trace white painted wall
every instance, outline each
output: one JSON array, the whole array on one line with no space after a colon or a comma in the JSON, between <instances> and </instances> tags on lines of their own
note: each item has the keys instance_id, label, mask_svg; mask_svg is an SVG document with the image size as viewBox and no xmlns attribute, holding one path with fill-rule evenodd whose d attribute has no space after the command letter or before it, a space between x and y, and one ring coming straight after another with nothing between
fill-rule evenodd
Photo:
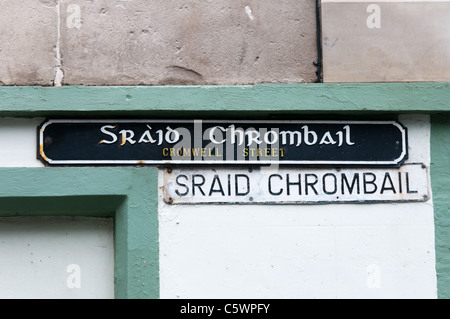
<instances>
[{"instance_id":1,"label":"white painted wall","mask_svg":"<svg viewBox=\"0 0 450 319\"><path fill-rule=\"evenodd\" d=\"M0 118L0 167L43 167L44 165L37 158L37 127L45 120L41 118L26 119L12 118Z\"/></svg>"},{"instance_id":2,"label":"white painted wall","mask_svg":"<svg viewBox=\"0 0 450 319\"><path fill-rule=\"evenodd\" d=\"M160 273L162 298L437 298L434 244L434 225L432 199L425 203L355 205L283 206L268 205L242 206L235 205L171 206L164 203L160 193ZM428 116L401 116L400 121L409 129L410 163L421 162L430 165L430 124Z\"/></svg>"},{"instance_id":3,"label":"white painted wall","mask_svg":"<svg viewBox=\"0 0 450 319\"><path fill-rule=\"evenodd\" d=\"M112 219L75 218L59 217L34 217L0 218L0 299L16 298L25 299L76 299L95 298L108 299L114 297L114 258L113 225Z\"/></svg>"}]
</instances>

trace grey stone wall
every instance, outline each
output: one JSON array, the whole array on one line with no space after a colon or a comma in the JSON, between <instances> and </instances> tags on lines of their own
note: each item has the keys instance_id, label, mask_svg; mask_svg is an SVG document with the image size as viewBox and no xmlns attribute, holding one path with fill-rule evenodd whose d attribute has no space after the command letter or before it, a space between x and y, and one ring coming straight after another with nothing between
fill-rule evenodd
<instances>
[{"instance_id":1,"label":"grey stone wall","mask_svg":"<svg viewBox=\"0 0 450 319\"><path fill-rule=\"evenodd\" d=\"M55 8L55 1L5 0L0 0L0 85L52 85L55 77L57 32L57 16Z\"/></svg>"},{"instance_id":2,"label":"grey stone wall","mask_svg":"<svg viewBox=\"0 0 450 319\"><path fill-rule=\"evenodd\" d=\"M324 64L323 73L325 82L400 82L433 81L450 81L450 1L411 1L371 2L365 1L346 2L342 0L322 0L322 22L323 58Z\"/></svg>"},{"instance_id":3,"label":"grey stone wall","mask_svg":"<svg viewBox=\"0 0 450 319\"><path fill-rule=\"evenodd\" d=\"M288 83L313 82L317 81L316 68L313 64L317 59L315 8L315 0L246 0L14 0L0 0L0 25L3 30L0 34L0 84L7 85L199 85L217 84L222 85L265 83Z\"/></svg>"}]
</instances>

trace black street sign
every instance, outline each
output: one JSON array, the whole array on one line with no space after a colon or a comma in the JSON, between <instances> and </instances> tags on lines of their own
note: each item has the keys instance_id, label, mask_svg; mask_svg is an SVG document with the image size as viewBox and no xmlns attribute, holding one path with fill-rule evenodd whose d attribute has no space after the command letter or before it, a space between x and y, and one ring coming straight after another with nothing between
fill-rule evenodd
<instances>
[{"instance_id":1,"label":"black street sign","mask_svg":"<svg viewBox=\"0 0 450 319\"><path fill-rule=\"evenodd\" d=\"M228 165L232 164L247 165L267 165L272 164L287 165L332 166L384 166L399 167L407 158L407 129L395 121L260 121L146 120L49 120L40 125L38 135L39 143L38 156L47 165L183 165Z\"/></svg>"}]
</instances>

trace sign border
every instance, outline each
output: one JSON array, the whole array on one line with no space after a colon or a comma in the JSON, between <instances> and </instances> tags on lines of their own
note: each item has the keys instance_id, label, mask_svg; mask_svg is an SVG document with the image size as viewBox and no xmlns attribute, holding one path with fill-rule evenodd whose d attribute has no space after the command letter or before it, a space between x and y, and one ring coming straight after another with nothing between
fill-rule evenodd
<instances>
[{"instance_id":1,"label":"sign border","mask_svg":"<svg viewBox=\"0 0 450 319\"><path fill-rule=\"evenodd\" d=\"M407 169L407 167L420 167L426 177L427 184L426 187L426 194L423 194L423 197L411 199L365 199L343 200L341 199L317 201L311 200L291 200L255 201L251 200L245 201L193 201L173 200L166 191L166 174L173 174L173 172L168 173L167 169L163 171L163 180L162 197L165 204L177 206L214 205L281 205L306 205L310 206L321 205L349 204L347 205L370 204L374 204L395 203L399 204L410 203L421 203L429 201L431 198L431 190L430 167L423 163L408 163L398 167L384 168L380 167L375 169L381 170L385 169L398 170L402 168ZM319 170L328 171L325 168L315 168L315 170ZM358 167L349 167L349 169L358 169ZM239 167L243 170L247 168Z\"/></svg>"},{"instance_id":2,"label":"sign border","mask_svg":"<svg viewBox=\"0 0 450 319\"><path fill-rule=\"evenodd\" d=\"M397 127L402 134L403 149L400 157L392 161L275 161L271 160L249 161L242 160L236 161L215 161L157 160L53 160L45 155L44 150L44 132L46 127L54 123L97 123L101 124L106 123L167 123L167 120L161 119L46 119L38 128L38 158L47 165L52 166L71 166L96 165L100 166L107 165L119 166L130 165L162 165L166 166L175 165L181 165L186 166L191 165L196 166L200 165L217 166L244 165L253 166L269 165L290 166L362 166L366 167L371 166L378 167L383 166L400 167L408 158L408 136L407 129L399 122L395 120L366 121L362 120L351 120L347 121L343 120L222 120L182 119L170 120L171 123L201 122L202 123L244 123L249 124L253 123L282 124L291 124L295 123L310 124L367 124L382 125L391 124Z\"/></svg>"}]
</instances>

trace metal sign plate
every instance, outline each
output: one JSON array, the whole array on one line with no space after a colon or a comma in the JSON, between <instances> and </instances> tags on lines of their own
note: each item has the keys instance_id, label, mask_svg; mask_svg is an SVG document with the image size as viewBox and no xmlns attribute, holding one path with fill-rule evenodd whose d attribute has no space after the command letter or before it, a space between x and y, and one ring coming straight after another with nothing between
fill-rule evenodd
<instances>
[{"instance_id":1,"label":"metal sign plate","mask_svg":"<svg viewBox=\"0 0 450 319\"><path fill-rule=\"evenodd\" d=\"M429 176L427 167L422 164L409 164L399 168L357 169L348 168L344 169L294 169L288 168L273 170L261 168L256 170L236 168L220 169L166 169L164 173L163 190L165 202L169 204L314 204L396 202L413 202L427 201L429 197Z\"/></svg>"},{"instance_id":2,"label":"metal sign plate","mask_svg":"<svg viewBox=\"0 0 450 319\"><path fill-rule=\"evenodd\" d=\"M146 120L48 120L39 127L39 158L49 165L136 165L193 164L207 165L211 164L220 165L236 164L255 165L276 164L283 165L323 165L394 166L399 167L407 158L407 136L406 129L396 121L202 121Z\"/></svg>"}]
</instances>

